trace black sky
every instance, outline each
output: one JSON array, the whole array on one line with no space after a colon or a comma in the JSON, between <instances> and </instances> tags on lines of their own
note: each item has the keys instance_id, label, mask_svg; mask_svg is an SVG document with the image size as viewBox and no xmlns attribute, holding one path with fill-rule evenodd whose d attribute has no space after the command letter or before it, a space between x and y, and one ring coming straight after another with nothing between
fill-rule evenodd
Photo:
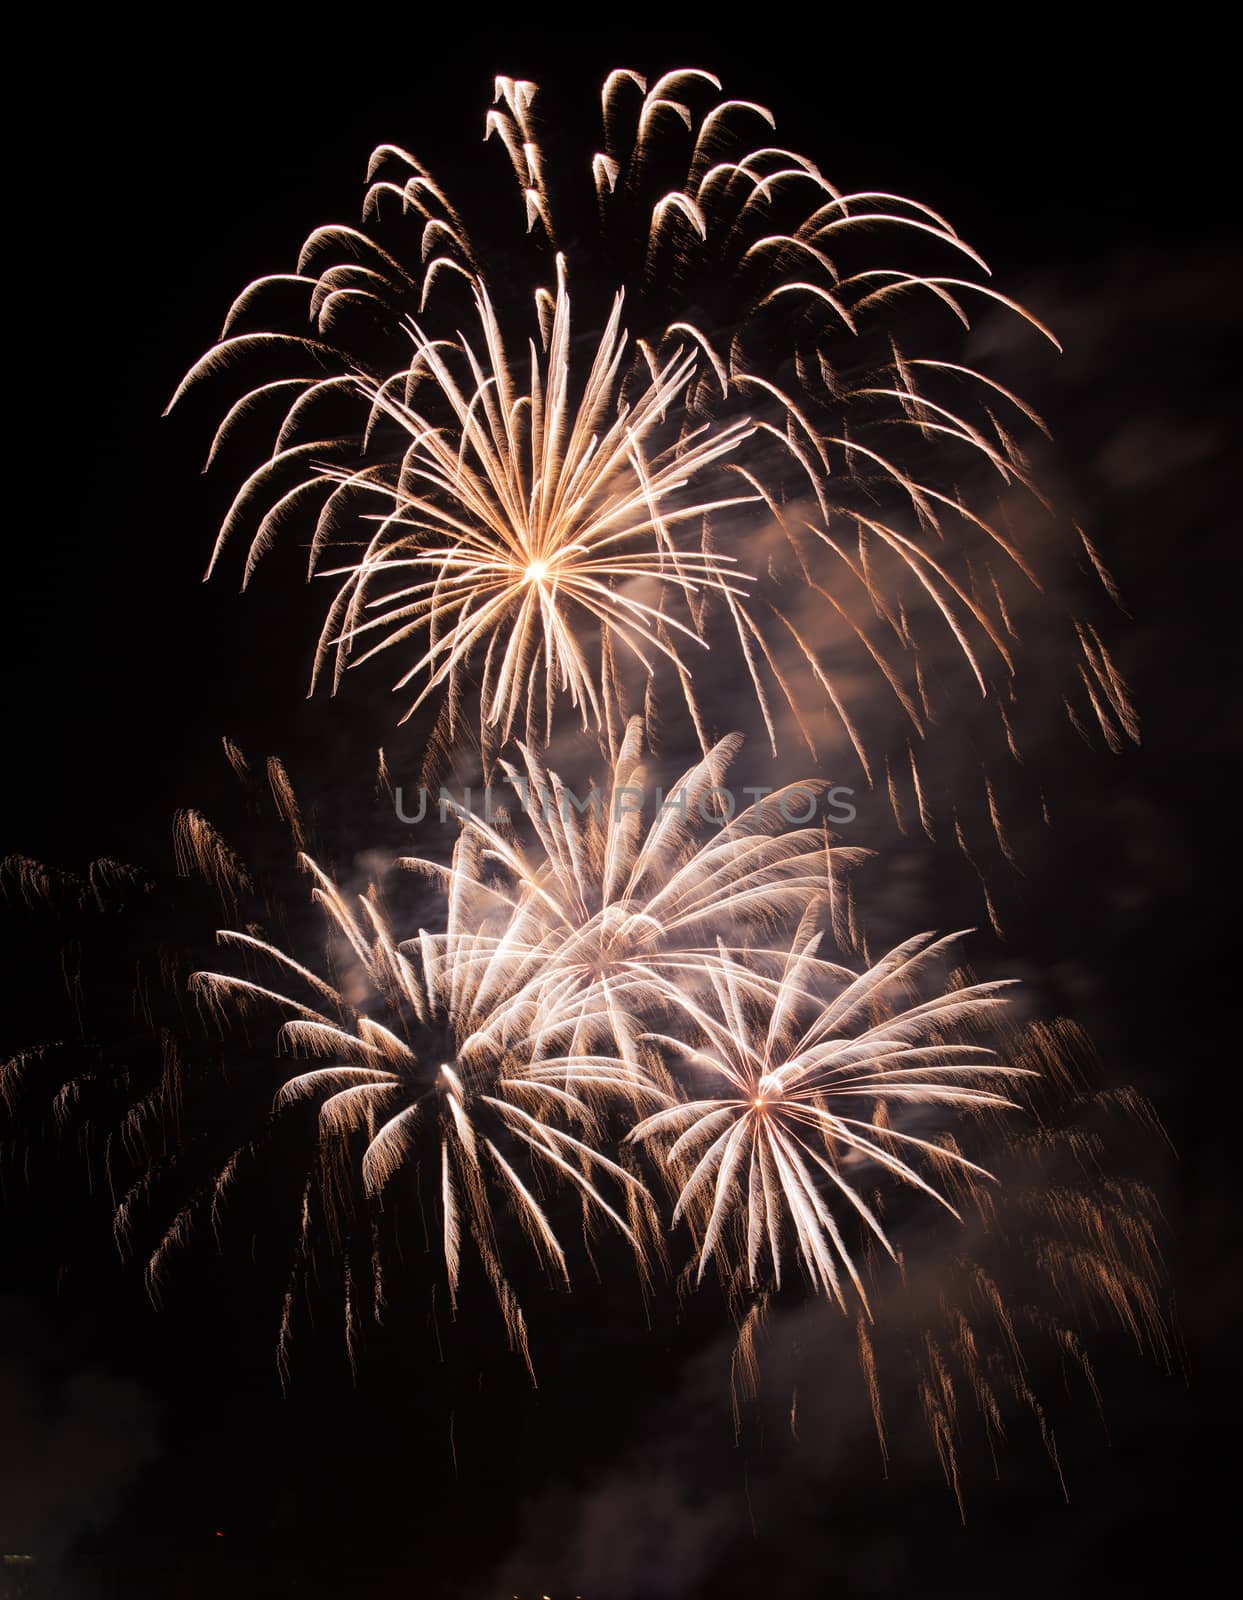
<instances>
[{"instance_id":1,"label":"black sky","mask_svg":"<svg viewBox=\"0 0 1243 1600\"><path fill-rule=\"evenodd\" d=\"M894 11L846 29L801 21L768 39L639 31L605 47L532 22L512 49L467 23L451 49L403 23L360 12L325 24L291 17L287 43L201 15L176 43L123 23L39 47L15 67L37 90L10 156L18 244L10 247L10 421L4 847L72 867L103 854L166 864L171 811L221 793L220 734L305 770L345 758L365 736L326 700L303 703L309 615L272 580L239 600L232 576L199 584L226 490L199 478L204 419L159 416L179 377L215 336L228 298L252 275L285 269L313 222L355 215L369 149L392 138L467 183L493 73L531 76L583 123L607 68L707 64L737 93L774 107L783 143L810 152L838 184L914 194L940 210L990 259L998 284L1055 321L1068 353L1031 396L1055 427L1058 483L1113 567L1132 617L1121 651L1146 727L1141 749L1097 761L1060 828L1054 866L1034 885L1005 960L1046 975L1061 1004L1077 994L1110 1068L1152 1094L1180 1152L1161 1177L1187 1370L1168 1375L1105 1336L1100 1364L1111 1437L1070 1417L1064 1442L1067 1506L1034 1438L1016 1438L997 1484L979 1469L964 1530L932 1464L913 1458L884 1481L850 1417L823 1399L820 1439L800 1456L778 1445L732 1454L718 1394L721 1346L707 1313L654 1339L602 1289L559 1314L550 1374L536 1395L506 1363L468 1347L434 1371L393 1337L354 1384L336 1346L311 1351L285 1399L272 1362L272 1273L200 1256L157 1316L137 1273L103 1258L69 1202L32 1207L7 1143L12 1248L0 1321L0 1528L46 1551L39 1595L320 1595L667 1595L1150 1594L1168 1566L1190 1592L1230 1529L1217 1457L1235 1398L1239 1178L1229 1130L1236 1066L1225 1019L1234 993L1231 868L1236 851L1234 370L1239 284L1225 94L1211 39L1085 39L1068 22L958 19L917 34ZM446 1444L452 1408L459 1477Z\"/></svg>"}]
</instances>

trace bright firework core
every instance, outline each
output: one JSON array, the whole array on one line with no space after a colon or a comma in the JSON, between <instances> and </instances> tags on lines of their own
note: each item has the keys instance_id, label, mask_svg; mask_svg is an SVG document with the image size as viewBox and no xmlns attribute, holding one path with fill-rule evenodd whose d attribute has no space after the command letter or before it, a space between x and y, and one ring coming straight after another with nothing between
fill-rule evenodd
<instances>
[{"instance_id":1,"label":"bright firework core","mask_svg":"<svg viewBox=\"0 0 1243 1600\"><path fill-rule=\"evenodd\" d=\"M537 560L528 565L525 576L528 582L538 584L543 582L548 572L547 564L543 561Z\"/></svg>"}]
</instances>

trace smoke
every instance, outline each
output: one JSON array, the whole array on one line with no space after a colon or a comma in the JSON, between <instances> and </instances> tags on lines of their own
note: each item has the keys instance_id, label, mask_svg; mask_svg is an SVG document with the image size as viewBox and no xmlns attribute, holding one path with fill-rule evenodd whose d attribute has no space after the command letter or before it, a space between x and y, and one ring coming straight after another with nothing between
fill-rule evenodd
<instances>
[{"instance_id":1,"label":"smoke","mask_svg":"<svg viewBox=\"0 0 1243 1600\"><path fill-rule=\"evenodd\" d=\"M670 1600L690 1594L728 1542L740 1515L746 1517L741 1457L731 1485L722 1484L719 1462L733 1447L728 1416L721 1403L728 1380L730 1341L722 1337L686 1365L676 1396L642 1418L635 1443L588 1484L557 1487L532 1499L524 1509L517 1550L476 1593L480 1594L580 1593L594 1600Z\"/></svg>"},{"instance_id":2,"label":"smoke","mask_svg":"<svg viewBox=\"0 0 1243 1600\"><path fill-rule=\"evenodd\" d=\"M905 1234L906 1284L873 1300L872 1339L890 1464L884 1473L852 1322L822 1304L773 1312L760 1347L760 1386L736 1441L729 1399L733 1330L684 1364L674 1398L629 1421L618 1455L586 1483L530 1496L513 1553L478 1595L582 1595L594 1600L746 1593L883 1595L902 1591L1039 1594L1053 1581L1107 1590L1118 1549L1112 1530L1134 1527L1127 1442L1186 1423L1182 1387L1101 1328L1086 1344L1102 1394L1102 1417L1082 1368L1068 1372L1047 1349L1028 1373L1052 1434L1056 1463L1031 1404L1005 1395L1006 1438L995 1459L977 1419L958 1440L969 1527L964 1534L934 1451L916 1381L919 1342L935 1317L952 1255L971 1255L974 1239L920 1241ZM1014 384L1053 423L1054 439L1035 468L1054 505L1087 530L1118 581L1121 609L1097 599L1140 711L1141 743L1112 756L1068 734L1055 696L1024 726L1022 782L1049 794L1053 825L1016 830L1013 882L1027 925L989 956L986 976L1021 975L1045 995L1052 989L1106 1046L1119 1043L1118 990L1089 959L1096 942L1146 925L1184 895L1195 868L1204 766L1238 744L1228 673L1198 672L1193 652L1216 658L1215 632L1232 604L1230 584L1214 585L1232 537L1232 440L1203 367L1227 317L1220 259L1122 256L1090 279L1048 274L1016 290L1063 339L1065 356L1040 363L1004 318L981 323L972 357L1001 356ZM860 897L870 925L894 930L944 924L947 838L902 837L883 823L884 796L865 794L847 842L883 846ZM1042 605L1074 615L1093 577L1080 550L1047 571ZM1023 616L1025 661L1037 692L1058 671L1064 639L1035 640L1039 606ZM1181 1326L1210 1350L1221 1338L1210 1312L1221 1283L1206 1264ZM1211 1225L1226 1185L1218 1166L1206 1166L1179 1233ZM965 810L976 771L951 744L937 782ZM1048 1307L1048 1291L1022 1261L1012 1262L1007 1301ZM1106 1066L1169 1088L1135 1051ZM1172 656L1172 630L1203 618L1190 651ZM1156 1183L1165 1203L1178 1201L1168 1171ZM1061 958L1051 965L1038 948L1044 930ZM863 715L889 718L883 694ZM797 1575L782 1559L797 1548Z\"/></svg>"},{"instance_id":3,"label":"smoke","mask_svg":"<svg viewBox=\"0 0 1243 1600\"><path fill-rule=\"evenodd\" d=\"M141 1472L159 1453L156 1418L150 1397L138 1384L94 1365L70 1370L27 1305L9 1298L0 1304L5 1349L0 1354L0 1411L4 1440L0 1455L0 1548L7 1553L33 1556L40 1569L59 1571L70 1561L76 1544L85 1536L110 1524Z\"/></svg>"},{"instance_id":4,"label":"smoke","mask_svg":"<svg viewBox=\"0 0 1243 1600\"><path fill-rule=\"evenodd\" d=\"M757 1325L753 1363L732 1327L683 1360L671 1396L653 1394L639 1416L607 1416L600 1396L601 1426L624 1442L588 1480L532 1493L522 1511L515 1549L471 1596L583 1596L585 1600L666 1600L767 1593L796 1596L893 1594L897 1584L919 1584L925 1592L995 1595L990 1521L1019 1505L1029 1528L1047 1527L1064 1560L1092 1547L1100 1520L1117 1515L1128 1484L1116 1469L1102 1470L1110 1447L1148 1425L1175 1387L1122 1337L1097 1326L1082 1360L1067 1305L1053 1312L1038 1239L1018 1248L997 1238L978 1214L954 1224L912 1212L898 1231L904 1266L866 1271L871 1317L821 1301L777 1304ZM1033 1550L1030 1569L1006 1580L1010 1592L1041 1593L1041 1556ZM1002 1197L1022 1189L1017 1164L1000 1169ZM671 1363L690 1340L666 1334ZM1121 1420L1114 1402L1121 1387L1128 1407ZM968 1539L975 1572L962 1569Z\"/></svg>"}]
</instances>

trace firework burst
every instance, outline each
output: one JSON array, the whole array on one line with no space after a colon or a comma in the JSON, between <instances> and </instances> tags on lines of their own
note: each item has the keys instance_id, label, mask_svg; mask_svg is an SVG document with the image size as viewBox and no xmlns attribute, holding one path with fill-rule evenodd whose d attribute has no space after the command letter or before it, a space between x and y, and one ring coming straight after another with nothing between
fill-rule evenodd
<instances>
[{"instance_id":1,"label":"firework burst","mask_svg":"<svg viewBox=\"0 0 1243 1600\"><path fill-rule=\"evenodd\" d=\"M416 706L437 697L449 738L469 695L485 747L494 749L516 730L546 742L562 694L615 751L627 696L656 694L688 713L705 751L716 737L704 692L709 657L747 681L774 749L785 723L815 752L820 728L848 739L871 778L861 682L892 695L914 748L938 716L929 683L947 640L978 697L1010 695L1016 672L1018 587L1034 595L1042 580L1011 528L1012 495L1037 496L1016 430L1044 425L1002 382L933 346L908 301L969 327L971 303L1041 324L989 284L983 261L935 211L892 194L839 192L807 157L744 138L771 114L749 102L723 99L711 73L679 71L652 83L620 70L603 85L601 149L576 172L571 157L540 140L536 85L499 77L486 129L520 187L504 260L527 253L531 272L496 271L443 186L407 150L384 144L373 153L361 226L321 226L308 237L295 272L256 279L232 305L221 341L193 367L176 396L239 365L273 370L227 409L209 460L272 417L276 444L245 479L222 526L211 567L231 539L249 537L246 578L286 524L312 518L309 571L338 581L316 655L316 679L394 649L405 654L397 685ZM1079 628L1081 718L1097 720L1111 740L1134 734L1134 715L1102 639ZM961 269L900 267L873 250L940 254ZM570 283L588 305L585 340L571 338ZM282 310L303 301L310 326ZM612 294L593 310L599 283Z\"/></svg>"},{"instance_id":2,"label":"firework burst","mask_svg":"<svg viewBox=\"0 0 1243 1600\"><path fill-rule=\"evenodd\" d=\"M763 1287L762 1256L778 1289L790 1240L812 1287L843 1302L843 1271L866 1306L865 1289L834 1211L834 1201L850 1210L891 1257L894 1249L864 1193L880 1174L915 1188L958 1215L946 1196L920 1173L915 1162L984 1180L989 1174L945 1143L902 1129L892 1115L1013 1106L1002 1091L1026 1070L1000 1064L991 1050L947 1039L946 1034L976 1027L1000 1000L1001 982L950 989L916 1005L897 1004L952 942L927 935L906 942L861 975L816 958L820 935L801 930L772 980L757 982L752 967L725 960L712 974L712 1005L694 1008L700 1036L692 1043L663 1035L661 1043L683 1059L683 1079L708 1093L675 1102L638 1122L629 1138L662 1144L676 1185L675 1221L685 1215L696 1236L700 1280L714 1254L736 1248L739 1260L723 1267L727 1277L742 1271L750 1288Z\"/></svg>"},{"instance_id":3,"label":"firework burst","mask_svg":"<svg viewBox=\"0 0 1243 1600\"><path fill-rule=\"evenodd\" d=\"M496 900L468 876L459 857L448 871L448 928L398 941L388 925L375 885L356 897L347 896L309 857L302 857L344 974L334 986L274 945L245 932L222 931L219 942L265 964L277 975L265 981L221 972L198 971L190 985L214 1011L226 1005L272 1004L289 1014L279 1033L279 1049L324 1063L288 1077L277 1094L277 1110L305 1100L316 1104L321 1143L333 1183L347 1193L359 1177L365 1201L374 1203L432 1147L440 1216L440 1238L451 1303L456 1303L463 1246L472 1241L504 1315L511 1340L529 1362L525 1322L501 1260L495 1218L498 1205L513 1215L537 1254L568 1286L566 1254L537 1192L540 1181L518 1169L535 1164L544 1183L558 1178L580 1194L587 1222L607 1222L622 1232L643 1263L652 1226L639 1214L649 1203L642 1181L603 1152L596 1093L602 1081L587 1062L578 1064L572 1078L532 1057L530 1033L537 1023L538 1000L522 984L523 948L496 916ZM616 1063L606 1087L642 1096L645 1086Z\"/></svg>"}]
</instances>

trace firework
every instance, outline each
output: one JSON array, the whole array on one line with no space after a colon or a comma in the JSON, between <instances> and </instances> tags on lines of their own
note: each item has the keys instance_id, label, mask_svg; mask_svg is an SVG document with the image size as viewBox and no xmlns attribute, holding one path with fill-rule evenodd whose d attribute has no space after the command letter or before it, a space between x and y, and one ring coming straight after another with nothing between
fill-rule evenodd
<instances>
[{"instance_id":1,"label":"firework","mask_svg":"<svg viewBox=\"0 0 1243 1600\"><path fill-rule=\"evenodd\" d=\"M257 279L234 301L220 342L195 365L176 395L237 365L273 369L226 411L210 460L271 416L276 444L244 481L222 526L211 568L230 539L249 538L245 578L289 521L312 518L309 571L338 581L316 655L316 679L381 653L404 652L397 684L416 706L437 696L451 738L466 695L478 698L478 730L490 750L516 732L546 743L560 695L616 749L628 693L674 695L707 750L716 737L703 689L708 658L749 684L774 749L785 722L813 749L825 718L846 734L870 779L873 767L858 708L868 675L892 697L916 743L937 718L928 683L947 639L978 696L1010 693L1016 668L1015 584L1035 594L1040 577L1011 530L1007 497L1036 494L1014 428L1044 425L1000 380L948 356L904 310L913 298L954 324L970 325L970 303L1040 323L988 284L985 263L936 212L893 194L839 192L807 157L745 138L772 115L747 101L720 99L718 80L699 70L668 74L650 86L635 72L612 72L603 88L602 147L576 167L540 138L536 85L499 77L485 128L519 184L513 235L493 262L442 185L405 149L383 144L372 155L362 226L321 226L308 237L295 272ZM1113 739L1133 734L1133 713L1101 639L1081 633L1080 701ZM888 250L958 262L954 271L896 266ZM589 308L572 339L570 285Z\"/></svg>"},{"instance_id":2,"label":"firework","mask_svg":"<svg viewBox=\"0 0 1243 1600\"><path fill-rule=\"evenodd\" d=\"M977 1044L948 1042L945 1033L977 1026L1000 1000L1001 982L953 988L915 1005L897 1004L951 942L924 935L903 944L861 975L816 958L820 934L803 932L788 949L772 993L758 992L750 970L726 960L712 974L712 1005L695 1008L699 1037L691 1042L664 1036L660 1042L683 1059L685 1079L707 1094L676 1101L636 1124L629 1138L664 1143L666 1164L676 1175L675 1221L685 1215L697 1238L699 1280L715 1252L737 1245L750 1288L763 1287L760 1258L766 1254L772 1284L779 1289L789 1237L812 1287L843 1302L843 1270L866 1307L867 1295L833 1208L834 1197L849 1209L891 1257L895 1252L865 1193L881 1174L915 1188L958 1215L951 1201L921 1174L915 1162L985 1180L989 1174L951 1147L902 1128L894 1114L1014 1105L1001 1091L1027 1070L1002 1064Z\"/></svg>"},{"instance_id":3,"label":"firework","mask_svg":"<svg viewBox=\"0 0 1243 1600\"><path fill-rule=\"evenodd\" d=\"M524 1317L504 1271L497 1243L493 1207L503 1199L543 1262L568 1282L566 1255L532 1181L518 1170L524 1159L579 1191L589 1218L616 1226L644 1260L639 1210L648 1204L643 1183L599 1147L601 1128L591 1092L598 1081L585 1063L571 1085L546 1081L528 1058L531 1000L517 979L523 956L495 915L495 899L470 881L459 860L448 870L448 929L398 942L385 921L376 888L351 899L308 857L302 856L337 955L346 962L347 976L335 987L271 943L242 932L222 931L220 943L259 959L278 975L265 981L219 972L198 971L190 984L210 1007L267 1001L290 1014L279 1033L284 1050L326 1063L288 1077L277 1095L277 1109L308 1099L317 1103L321 1140L336 1183L349 1190L354 1158L365 1195L376 1201L430 1138L436 1157L441 1243L451 1302L456 1303L463 1245L472 1240L504 1316L511 1340L529 1361ZM614 1087L625 1075L617 1063L609 1083ZM626 1085L632 1094L645 1092L638 1080ZM610 1199L603 1190L610 1184L622 1192Z\"/></svg>"}]
</instances>

